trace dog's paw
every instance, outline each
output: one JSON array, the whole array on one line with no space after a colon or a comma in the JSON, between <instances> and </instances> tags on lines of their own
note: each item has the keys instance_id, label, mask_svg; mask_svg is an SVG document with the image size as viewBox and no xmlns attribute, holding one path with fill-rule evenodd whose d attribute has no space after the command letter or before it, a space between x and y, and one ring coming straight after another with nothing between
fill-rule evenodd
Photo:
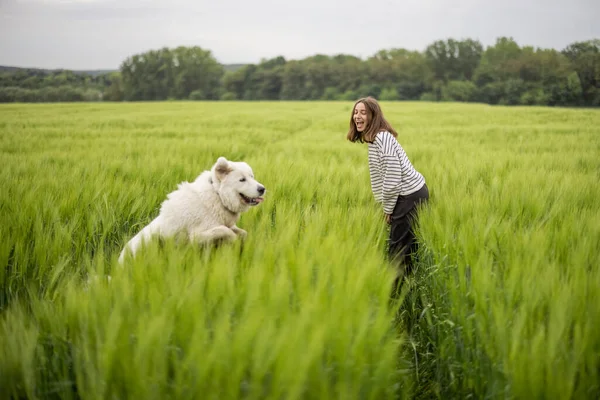
<instances>
[{"instance_id":1,"label":"dog's paw","mask_svg":"<svg viewBox=\"0 0 600 400\"><path fill-rule=\"evenodd\" d=\"M235 232L233 230L223 226L213 231L213 239L224 242L234 242L238 237Z\"/></svg>"},{"instance_id":2,"label":"dog's paw","mask_svg":"<svg viewBox=\"0 0 600 400\"><path fill-rule=\"evenodd\" d=\"M224 235L223 239L228 242L233 242L237 240L238 236L234 233L232 234L230 234Z\"/></svg>"},{"instance_id":3,"label":"dog's paw","mask_svg":"<svg viewBox=\"0 0 600 400\"><path fill-rule=\"evenodd\" d=\"M236 228L238 229L234 229L234 233L238 236L243 239L246 238L248 232L240 228Z\"/></svg>"}]
</instances>

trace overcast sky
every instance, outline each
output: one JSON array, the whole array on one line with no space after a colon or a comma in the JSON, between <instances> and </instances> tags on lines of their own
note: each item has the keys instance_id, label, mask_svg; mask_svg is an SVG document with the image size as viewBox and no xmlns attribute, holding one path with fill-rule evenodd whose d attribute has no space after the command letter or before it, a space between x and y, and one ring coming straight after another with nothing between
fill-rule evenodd
<instances>
[{"instance_id":1,"label":"overcast sky","mask_svg":"<svg viewBox=\"0 0 600 400\"><path fill-rule=\"evenodd\" d=\"M450 38L476 38L486 45L493 44L498 36L512 36L519 44L561 49L573 41L600 38L600 0L338 0L220 0L0 0L0 65L47 68L88 69L117 69L122 61L130 55L165 46L172 47L197 45L212 52L220 63L257 63L262 59L281 55L289 59L299 59L319 53L331 55L344 53L366 58L381 49L398 47L422 50L434 40Z\"/></svg>"}]
</instances>

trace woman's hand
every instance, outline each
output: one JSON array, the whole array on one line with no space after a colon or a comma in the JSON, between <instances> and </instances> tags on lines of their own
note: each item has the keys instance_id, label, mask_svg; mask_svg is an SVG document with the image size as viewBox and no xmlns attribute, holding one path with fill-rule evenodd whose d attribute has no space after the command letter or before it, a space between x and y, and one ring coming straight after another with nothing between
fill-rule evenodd
<instances>
[{"instance_id":1,"label":"woman's hand","mask_svg":"<svg viewBox=\"0 0 600 400\"><path fill-rule=\"evenodd\" d=\"M391 214L384 214L386 223L389 224L391 224Z\"/></svg>"}]
</instances>

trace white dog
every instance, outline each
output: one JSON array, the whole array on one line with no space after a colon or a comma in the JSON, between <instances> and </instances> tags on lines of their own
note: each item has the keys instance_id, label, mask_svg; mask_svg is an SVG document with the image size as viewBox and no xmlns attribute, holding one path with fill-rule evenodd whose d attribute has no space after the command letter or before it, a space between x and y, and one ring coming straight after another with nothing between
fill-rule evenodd
<instances>
[{"instance_id":1,"label":"white dog","mask_svg":"<svg viewBox=\"0 0 600 400\"><path fill-rule=\"evenodd\" d=\"M264 186L255 180L252 169L247 163L230 161L220 156L210 171L204 171L192 182L183 182L178 185L178 189L167 195L167 199L161 204L159 215L128 242L120 254L119 263L123 262L127 250L131 251L133 257L141 245L155 235L164 238L178 236L182 234L194 243L206 244L221 240L234 241L239 237L244 238L248 232L236 226L237 221L242 213L262 202L266 191Z\"/></svg>"}]
</instances>

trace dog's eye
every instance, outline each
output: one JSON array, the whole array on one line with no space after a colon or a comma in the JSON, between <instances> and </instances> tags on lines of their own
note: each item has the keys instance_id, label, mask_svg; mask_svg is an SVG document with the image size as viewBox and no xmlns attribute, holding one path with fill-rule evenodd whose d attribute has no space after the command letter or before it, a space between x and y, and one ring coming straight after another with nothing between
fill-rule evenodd
<instances>
[{"instance_id":1,"label":"dog's eye","mask_svg":"<svg viewBox=\"0 0 600 400\"><path fill-rule=\"evenodd\" d=\"M246 180L246 178L242 178L241 177L240 182L245 182Z\"/></svg>"}]
</instances>

